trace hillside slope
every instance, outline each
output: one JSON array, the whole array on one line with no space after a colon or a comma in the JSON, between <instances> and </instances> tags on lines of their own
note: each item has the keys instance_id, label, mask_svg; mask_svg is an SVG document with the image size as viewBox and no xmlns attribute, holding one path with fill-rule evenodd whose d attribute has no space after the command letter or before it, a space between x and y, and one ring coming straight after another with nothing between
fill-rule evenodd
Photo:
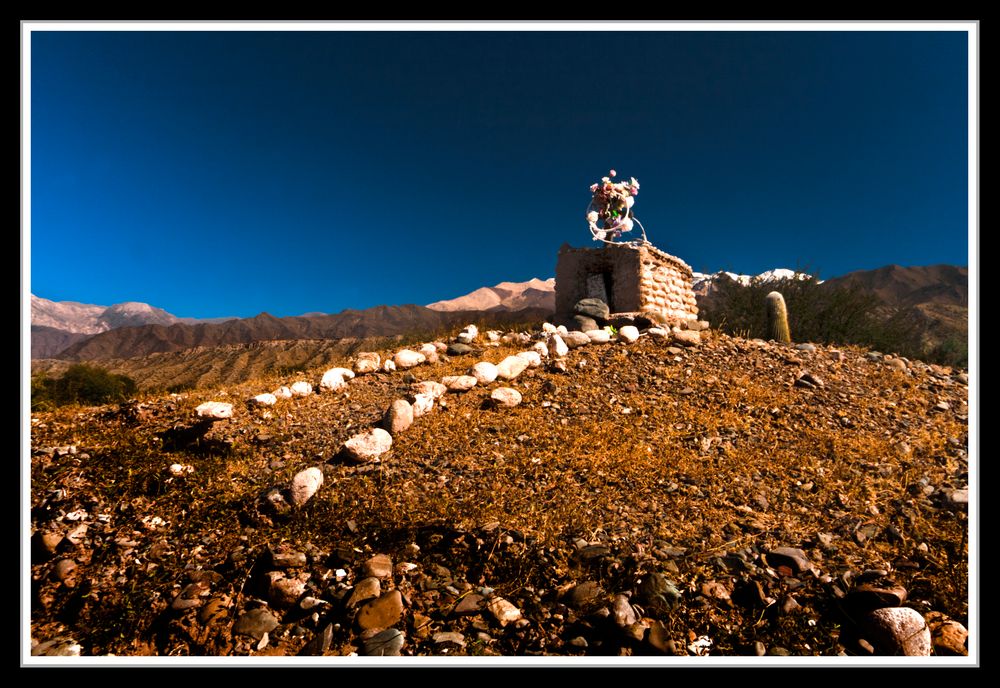
<instances>
[{"instance_id":1,"label":"hillside slope","mask_svg":"<svg viewBox=\"0 0 1000 688\"><path fill-rule=\"evenodd\" d=\"M401 433L375 464L348 462L338 453L345 439L376 424L388 405L408 392L406 379L433 380L464 372L477 360L499 361L529 343L478 344L482 353L396 373L360 375L342 391L283 400L271 408L250 408L241 400L301 378L318 383L322 368L189 395L150 397L119 408L67 409L32 415L32 640L78 642L83 654L172 655L402 654L407 655L780 655L893 654L892 645L869 634L870 611L902 604L931 620L937 612L965 623L968 617L968 473L967 376L944 368L892 363L857 349L808 351L706 333L700 347L645 337L633 344L592 344L568 352L565 371L531 367L515 379L448 394ZM284 516L266 509L261 496L311 466L326 477L316 496ZM234 418L197 431L193 408L205 400L234 402ZM503 384L517 389L524 401L513 409L490 408L490 392Z\"/></svg>"}]
</instances>

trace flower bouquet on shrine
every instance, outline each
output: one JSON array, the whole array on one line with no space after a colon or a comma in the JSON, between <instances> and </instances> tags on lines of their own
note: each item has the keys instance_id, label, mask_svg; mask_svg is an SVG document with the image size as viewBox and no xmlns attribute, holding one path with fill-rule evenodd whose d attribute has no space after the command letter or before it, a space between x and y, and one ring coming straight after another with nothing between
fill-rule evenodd
<instances>
[{"instance_id":1,"label":"flower bouquet on shrine","mask_svg":"<svg viewBox=\"0 0 1000 688\"><path fill-rule=\"evenodd\" d=\"M638 181L633 177L627 181L613 182L612 178L616 177L616 171L612 169L600 182L591 185L590 189L593 195L587 210L586 218L594 240L615 244L622 234L632 231L636 225L642 232L642 242L646 241L644 230L631 210L640 187Z\"/></svg>"}]
</instances>

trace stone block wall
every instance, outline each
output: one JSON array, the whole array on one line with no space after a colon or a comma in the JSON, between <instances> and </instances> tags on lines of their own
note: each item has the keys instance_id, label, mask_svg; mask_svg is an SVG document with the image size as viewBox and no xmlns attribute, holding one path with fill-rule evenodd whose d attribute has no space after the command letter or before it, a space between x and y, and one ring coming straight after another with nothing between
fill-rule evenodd
<instances>
[{"instance_id":1,"label":"stone block wall","mask_svg":"<svg viewBox=\"0 0 1000 688\"><path fill-rule=\"evenodd\" d=\"M659 313L659 320L674 323L696 319L698 313L696 300L692 288L692 270L685 262L652 246L607 245L601 248L574 248L565 243L559 250L556 269L556 318L572 317L574 304L582 298L600 298L608 304L612 313Z\"/></svg>"}]
</instances>

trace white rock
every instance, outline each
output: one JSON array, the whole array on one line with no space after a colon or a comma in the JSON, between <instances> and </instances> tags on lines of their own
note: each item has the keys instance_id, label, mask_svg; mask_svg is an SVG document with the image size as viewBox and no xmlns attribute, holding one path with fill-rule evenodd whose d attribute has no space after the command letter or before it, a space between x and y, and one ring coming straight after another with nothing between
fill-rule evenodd
<instances>
[{"instance_id":1,"label":"white rock","mask_svg":"<svg viewBox=\"0 0 1000 688\"><path fill-rule=\"evenodd\" d=\"M557 332L557 328L551 323L545 322L542 326L542 332L548 334L553 334Z\"/></svg>"},{"instance_id":2,"label":"white rock","mask_svg":"<svg viewBox=\"0 0 1000 688\"><path fill-rule=\"evenodd\" d=\"M515 378L523 372L529 365L528 361L521 357L515 356L509 356L497 365L498 373L498 377L506 380L510 380Z\"/></svg>"},{"instance_id":3,"label":"white rock","mask_svg":"<svg viewBox=\"0 0 1000 688\"><path fill-rule=\"evenodd\" d=\"M394 401L387 410L382 420L382 427L393 435L395 435L406 430L412 425L414 417L414 412L413 408L409 402L402 399Z\"/></svg>"},{"instance_id":4,"label":"white rock","mask_svg":"<svg viewBox=\"0 0 1000 688\"><path fill-rule=\"evenodd\" d=\"M427 394L436 400L442 397L448 391L448 387L440 382L428 380L411 384L410 389L412 394Z\"/></svg>"},{"instance_id":5,"label":"white rock","mask_svg":"<svg viewBox=\"0 0 1000 688\"><path fill-rule=\"evenodd\" d=\"M232 404L221 402L209 401L201 404L194 410L199 417L215 420L232 418L233 410Z\"/></svg>"},{"instance_id":6,"label":"white rock","mask_svg":"<svg viewBox=\"0 0 1000 688\"><path fill-rule=\"evenodd\" d=\"M670 333L665 329L656 327L651 328L647 329L647 333L652 336L658 338L665 338L669 337Z\"/></svg>"},{"instance_id":7,"label":"white rock","mask_svg":"<svg viewBox=\"0 0 1000 688\"><path fill-rule=\"evenodd\" d=\"M385 372L391 372L396 371L396 366L393 360L388 359L383 363L382 367Z\"/></svg>"},{"instance_id":8,"label":"white rock","mask_svg":"<svg viewBox=\"0 0 1000 688\"><path fill-rule=\"evenodd\" d=\"M395 354L393 360L397 368L404 369L413 367L425 362L426 358L423 354L407 349L403 349Z\"/></svg>"},{"instance_id":9,"label":"white rock","mask_svg":"<svg viewBox=\"0 0 1000 688\"><path fill-rule=\"evenodd\" d=\"M463 332L470 334L474 338L478 336L479 332L478 327L473 324L469 324L464 328Z\"/></svg>"},{"instance_id":10,"label":"white rock","mask_svg":"<svg viewBox=\"0 0 1000 688\"><path fill-rule=\"evenodd\" d=\"M276 398L281 399L287 399L292 397L293 395L292 391L286 386L281 386L272 393Z\"/></svg>"},{"instance_id":11,"label":"white rock","mask_svg":"<svg viewBox=\"0 0 1000 688\"><path fill-rule=\"evenodd\" d=\"M357 355L356 360L353 366L353 371L357 374L363 374L375 372L379 369L382 362L379 354L374 352L362 352Z\"/></svg>"},{"instance_id":12,"label":"white rock","mask_svg":"<svg viewBox=\"0 0 1000 688\"><path fill-rule=\"evenodd\" d=\"M352 370L338 367L330 369L324 373L320 383L320 389L323 391L333 391L347 387L347 380L355 378L355 374Z\"/></svg>"},{"instance_id":13,"label":"white rock","mask_svg":"<svg viewBox=\"0 0 1000 688\"><path fill-rule=\"evenodd\" d=\"M414 417L420 417L430 412L434 404L434 397L429 394L416 394L412 403L412 408Z\"/></svg>"},{"instance_id":14,"label":"white rock","mask_svg":"<svg viewBox=\"0 0 1000 688\"><path fill-rule=\"evenodd\" d=\"M865 638L874 644L879 654L914 656L929 656L932 648L932 639L929 627L924 619L916 610L906 607L889 607L875 610L863 618L862 633Z\"/></svg>"},{"instance_id":15,"label":"white rock","mask_svg":"<svg viewBox=\"0 0 1000 688\"><path fill-rule=\"evenodd\" d=\"M318 467L311 467L297 473L293 478L290 485L290 492L293 503L297 506L301 506L312 497L323 483L324 476L322 470Z\"/></svg>"},{"instance_id":16,"label":"white rock","mask_svg":"<svg viewBox=\"0 0 1000 688\"><path fill-rule=\"evenodd\" d=\"M440 341L436 341L432 343L436 349L440 353L446 353L448 346L446 343Z\"/></svg>"},{"instance_id":17,"label":"white rock","mask_svg":"<svg viewBox=\"0 0 1000 688\"><path fill-rule=\"evenodd\" d=\"M561 337L569 349L574 349L589 344L591 341L587 335L581 332L573 331L561 334Z\"/></svg>"},{"instance_id":18,"label":"white rock","mask_svg":"<svg viewBox=\"0 0 1000 688\"><path fill-rule=\"evenodd\" d=\"M552 353L556 358L560 358L564 357L568 354L569 348L563 338L558 334L553 334L548 342Z\"/></svg>"},{"instance_id":19,"label":"white rock","mask_svg":"<svg viewBox=\"0 0 1000 688\"><path fill-rule=\"evenodd\" d=\"M435 345L431 343L428 343L421 346L419 353L423 354L427 363L434 363L438 362L439 358L438 350Z\"/></svg>"},{"instance_id":20,"label":"white rock","mask_svg":"<svg viewBox=\"0 0 1000 688\"><path fill-rule=\"evenodd\" d=\"M565 335L568 331L565 325L559 325L556 329L556 333L560 335Z\"/></svg>"},{"instance_id":21,"label":"white rock","mask_svg":"<svg viewBox=\"0 0 1000 688\"><path fill-rule=\"evenodd\" d=\"M477 380L474 376L466 375L459 375L457 376L447 376L442 379L442 383L446 386L448 390L455 392L463 392L471 389L476 385Z\"/></svg>"},{"instance_id":22,"label":"white rock","mask_svg":"<svg viewBox=\"0 0 1000 688\"><path fill-rule=\"evenodd\" d=\"M622 327L619 331L619 337L626 342L631 343L635 342L639 337L639 330L634 326L628 325Z\"/></svg>"},{"instance_id":23,"label":"white rock","mask_svg":"<svg viewBox=\"0 0 1000 688\"><path fill-rule=\"evenodd\" d=\"M270 406L277 404L277 395L272 393L265 393L254 396L251 401L257 405Z\"/></svg>"},{"instance_id":24,"label":"white rock","mask_svg":"<svg viewBox=\"0 0 1000 688\"><path fill-rule=\"evenodd\" d=\"M532 346L532 350L538 353L541 358L548 358L549 354L548 347L546 343L541 341L536 343Z\"/></svg>"},{"instance_id":25,"label":"white rock","mask_svg":"<svg viewBox=\"0 0 1000 688\"><path fill-rule=\"evenodd\" d=\"M522 399L522 395L517 390L506 387L501 387L492 391L491 398L498 406L509 407L514 407L521 403Z\"/></svg>"},{"instance_id":26,"label":"white rock","mask_svg":"<svg viewBox=\"0 0 1000 688\"><path fill-rule=\"evenodd\" d=\"M534 350L516 353L516 356L527 361L529 367L537 367L541 366L541 357L540 353Z\"/></svg>"},{"instance_id":27,"label":"white rock","mask_svg":"<svg viewBox=\"0 0 1000 688\"><path fill-rule=\"evenodd\" d=\"M487 608L497 621L502 628L513 622L521 618L522 614L518 608L508 601L499 597L495 597L487 604Z\"/></svg>"},{"instance_id":28,"label":"white rock","mask_svg":"<svg viewBox=\"0 0 1000 688\"><path fill-rule=\"evenodd\" d=\"M170 465L169 471L173 476L178 477L195 472L194 471L194 467L190 465L175 463Z\"/></svg>"},{"instance_id":29,"label":"white rock","mask_svg":"<svg viewBox=\"0 0 1000 688\"><path fill-rule=\"evenodd\" d=\"M313 387L308 381L297 381L291 385L291 391L294 396L307 396L313 393Z\"/></svg>"},{"instance_id":30,"label":"white rock","mask_svg":"<svg viewBox=\"0 0 1000 688\"><path fill-rule=\"evenodd\" d=\"M492 363L483 361L477 363L471 367L468 374L476 378L477 382L481 384L487 384L494 381L498 375L497 367Z\"/></svg>"},{"instance_id":31,"label":"white rock","mask_svg":"<svg viewBox=\"0 0 1000 688\"><path fill-rule=\"evenodd\" d=\"M390 449L392 444L392 436L385 430L381 428L373 428L367 432L355 435L346 441L343 447L344 453L348 459L361 463L373 461Z\"/></svg>"},{"instance_id":32,"label":"white rock","mask_svg":"<svg viewBox=\"0 0 1000 688\"><path fill-rule=\"evenodd\" d=\"M468 332L463 331L456 336L456 341L460 343L467 344L471 344L475 339L475 335Z\"/></svg>"},{"instance_id":33,"label":"white rock","mask_svg":"<svg viewBox=\"0 0 1000 688\"><path fill-rule=\"evenodd\" d=\"M597 330L591 330L584 333L592 343L606 343L610 341L610 333L604 329Z\"/></svg>"},{"instance_id":34,"label":"white rock","mask_svg":"<svg viewBox=\"0 0 1000 688\"><path fill-rule=\"evenodd\" d=\"M486 337L488 341L493 342L498 342L501 338L502 332L495 330L490 330L486 332Z\"/></svg>"}]
</instances>

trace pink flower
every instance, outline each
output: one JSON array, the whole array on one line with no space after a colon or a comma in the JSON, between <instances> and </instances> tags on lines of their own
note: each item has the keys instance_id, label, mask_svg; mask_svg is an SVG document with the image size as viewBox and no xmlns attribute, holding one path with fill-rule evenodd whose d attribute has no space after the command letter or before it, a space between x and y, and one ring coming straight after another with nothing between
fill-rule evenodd
<instances>
[{"instance_id":1,"label":"pink flower","mask_svg":"<svg viewBox=\"0 0 1000 688\"><path fill-rule=\"evenodd\" d=\"M591 192L595 192L598 188L598 184L594 183L596 184L592 184L590 188Z\"/></svg>"},{"instance_id":2,"label":"pink flower","mask_svg":"<svg viewBox=\"0 0 1000 688\"><path fill-rule=\"evenodd\" d=\"M612 169L611 169L609 173L610 177L615 177L617 173L616 174L616 170Z\"/></svg>"}]
</instances>

